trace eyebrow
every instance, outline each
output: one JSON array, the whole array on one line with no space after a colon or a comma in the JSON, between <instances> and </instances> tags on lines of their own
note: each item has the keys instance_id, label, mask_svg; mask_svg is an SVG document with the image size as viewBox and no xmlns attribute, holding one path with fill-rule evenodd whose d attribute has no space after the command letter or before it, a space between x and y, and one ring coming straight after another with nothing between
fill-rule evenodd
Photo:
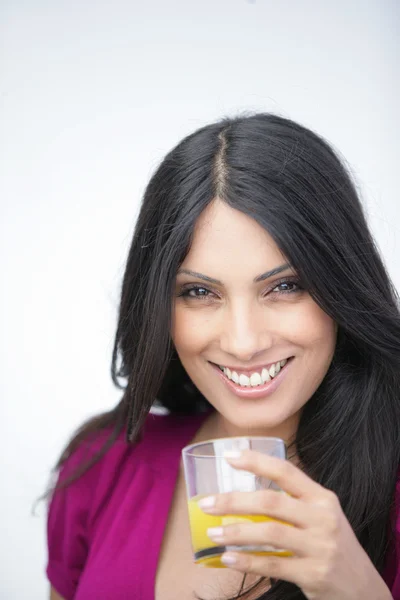
<instances>
[{"instance_id":1,"label":"eyebrow","mask_svg":"<svg viewBox=\"0 0 400 600\"><path fill-rule=\"evenodd\" d=\"M291 268L291 266L287 263L281 265L254 278L254 283L258 283ZM223 285L223 283L218 280L192 270L184 269L180 269L177 274L186 274L193 277L197 278L216 285Z\"/></svg>"}]
</instances>

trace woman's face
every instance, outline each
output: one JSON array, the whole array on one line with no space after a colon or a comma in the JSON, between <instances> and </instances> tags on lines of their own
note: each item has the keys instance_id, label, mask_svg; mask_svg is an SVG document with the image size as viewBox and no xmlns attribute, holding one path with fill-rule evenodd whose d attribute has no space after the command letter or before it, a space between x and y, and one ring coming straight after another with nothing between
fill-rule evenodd
<instances>
[{"instance_id":1,"label":"woman's face","mask_svg":"<svg viewBox=\"0 0 400 600\"><path fill-rule=\"evenodd\" d=\"M195 385L217 411L229 431L278 434L286 439L295 432L301 410L321 383L332 360L336 341L336 325L301 286L295 272L289 267L284 267L287 261L269 234L254 220L217 199L203 212L196 225L192 246L177 275L172 335L174 344L182 364ZM267 274L279 268L279 273Z\"/></svg>"}]
</instances>

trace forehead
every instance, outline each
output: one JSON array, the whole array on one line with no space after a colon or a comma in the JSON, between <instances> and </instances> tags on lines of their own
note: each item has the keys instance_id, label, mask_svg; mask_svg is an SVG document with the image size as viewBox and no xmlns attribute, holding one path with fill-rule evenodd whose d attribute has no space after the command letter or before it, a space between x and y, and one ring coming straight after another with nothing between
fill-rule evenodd
<instances>
[{"instance_id":1,"label":"forehead","mask_svg":"<svg viewBox=\"0 0 400 600\"><path fill-rule=\"evenodd\" d=\"M196 223L191 248L182 265L199 269L208 267L214 270L229 269L247 269L252 276L282 263L283 254L269 233L250 217L217 199L213 201L201 215Z\"/></svg>"}]
</instances>

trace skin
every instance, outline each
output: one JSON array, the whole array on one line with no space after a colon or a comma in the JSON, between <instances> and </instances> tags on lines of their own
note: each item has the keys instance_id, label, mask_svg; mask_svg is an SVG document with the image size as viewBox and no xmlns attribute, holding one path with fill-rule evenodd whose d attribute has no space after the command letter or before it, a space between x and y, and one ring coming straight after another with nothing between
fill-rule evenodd
<instances>
[{"instance_id":1,"label":"skin","mask_svg":"<svg viewBox=\"0 0 400 600\"><path fill-rule=\"evenodd\" d=\"M194 383L215 409L210 419L209 431L213 437L240 435L280 436L287 443L294 439L302 409L321 383L330 365L335 350L337 326L301 287L295 272L291 268L261 281L254 282L262 274L288 262L269 234L251 218L216 199L203 213L196 224L192 246L177 275L172 334L174 344L183 366ZM266 514L290 523L292 527L274 522L230 525L207 533L214 541L236 544L269 544L293 550L294 557L257 556L243 553L230 553L223 555L227 567L243 572L292 581L298 585L309 600L390 600L391 594L356 538L335 494L313 481L293 462L279 460L247 450L239 459L226 458L233 466L273 480L291 496L270 490L221 494L210 499L208 507L202 505L203 511L218 514ZM294 356L282 384L270 395L259 399L239 398L226 386L212 363L246 369L274 362ZM212 284L198 276L188 275L187 270L220 281Z\"/></svg>"},{"instance_id":2,"label":"skin","mask_svg":"<svg viewBox=\"0 0 400 600\"><path fill-rule=\"evenodd\" d=\"M257 434L276 436L288 441L296 431L302 408L323 380L333 356L336 340L336 324L323 312L306 291L297 290L294 271L290 268L264 281L253 283L256 277L287 262L271 236L252 219L217 200L204 211L196 225L192 246L176 278L176 297L172 338L182 364L196 386L216 409L216 429L220 434L233 435ZM272 395L264 399L241 399L228 390L209 362L225 366L240 366L247 369L255 366L268 364L292 356L296 357L290 367L291 373ZM221 285L210 284L201 279L185 274L183 270L190 270L221 281ZM206 296L192 291L189 297L178 296L192 285L196 285L208 291ZM293 293L277 293L292 289ZM277 287L283 278L286 282Z\"/></svg>"}]
</instances>

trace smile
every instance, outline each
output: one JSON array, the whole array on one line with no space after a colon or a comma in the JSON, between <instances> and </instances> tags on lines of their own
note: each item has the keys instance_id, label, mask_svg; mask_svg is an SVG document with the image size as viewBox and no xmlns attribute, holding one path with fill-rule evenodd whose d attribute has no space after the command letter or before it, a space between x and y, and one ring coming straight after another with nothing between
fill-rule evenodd
<instances>
[{"instance_id":1,"label":"smile","mask_svg":"<svg viewBox=\"0 0 400 600\"><path fill-rule=\"evenodd\" d=\"M294 356L260 368L259 367L251 371L247 371L210 363L227 388L235 395L241 398L255 399L264 398L274 392L279 386L286 376L293 362Z\"/></svg>"},{"instance_id":2,"label":"smile","mask_svg":"<svg viewBox=\"0 0 400 600\"><path fill-rule=\"evenodd\" d=\"M250 374L245 374L241 369L231 370L230 368L219 365L219 367L228 379L232 381L236 384L242 387L256 387L266 383L273 379L287 363L289 359L285 359L264 367L260 371L255 371Z\"/></svg>"}]
</instances>

